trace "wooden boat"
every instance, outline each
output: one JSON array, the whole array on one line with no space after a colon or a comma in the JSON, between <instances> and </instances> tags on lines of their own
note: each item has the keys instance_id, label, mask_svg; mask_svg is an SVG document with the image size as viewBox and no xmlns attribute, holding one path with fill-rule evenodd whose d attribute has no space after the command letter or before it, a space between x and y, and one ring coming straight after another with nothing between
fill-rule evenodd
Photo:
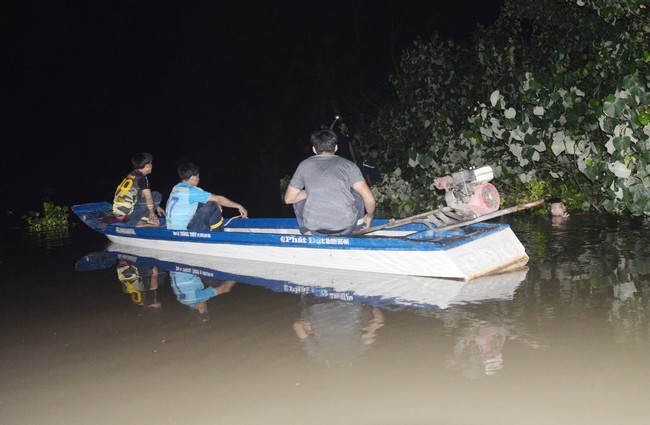
<instances>
[{"instance_id":1,"label":"wooden boat","mask_svg":"<svg viewBox=\"0 0 650 425\"><path fill-rule=\"evenodd\" d=\"M375 232L362 234L341 236L306 236L299 233L296 220L288 218L232 219L222 232L201 232L165 229L163 220L160 228L140 228L121 224L112 216L110 203L100 202L73 206L73 211L90 228L105 235L113 242L125 245L216 257L248 260L296 266L318 267L354 271L463 280L467 281L482 276L515 270L524 266L528 260L525 249L508 225L470 221L442 226L436 225L442 215L448 218L454 214L442 214L443 210L431 215L431 220L373 220Z\"/></svg>"},{"instance_id":2,"label":"wooden boat","mask_svg":"<svg viewBox=\"0 0 650 425\"><path fill-rule=\"evenodd\" d=\"M527 271L525 267L516 271L478 278L470 282L443 279L331 269L268 263L158 250L111 243L104 251L90 253L81 258L76 265L78 271L100 270L115 267L118 261L125 261L136 266L157 266L160 271L189 273L205 280L206 284L216 281L230 281L263 287L270 291L312 296L333 300L362 303L385 309L420 308L437 308L444 309L456 305L476 304L489 301L512 299L517 288L526 277Z\"/></svg>"}]
</instances>

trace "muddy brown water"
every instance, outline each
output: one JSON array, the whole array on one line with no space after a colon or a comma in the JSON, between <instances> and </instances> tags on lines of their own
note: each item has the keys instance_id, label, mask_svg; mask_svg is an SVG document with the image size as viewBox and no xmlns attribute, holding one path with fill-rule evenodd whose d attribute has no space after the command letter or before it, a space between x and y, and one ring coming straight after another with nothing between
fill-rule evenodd
<instances>
[{"instance_id":1,"label":"muddy brown water","mask_svg":"<svg viewBox=\"0 0 650 425\"><path fill-rule=\"evenodd\" d=\"M336 291L315 277L312 289L289 285L271 288L256 281L205 281L199 289L221 288L222 293L206 300L201 315L175 286L180 280L161 268L156 291L140 292L142 299L125 289L117 262L95 270L76 271L78 259L107 247L106 240L84 228L74 228L69 238L45 238L14 231L4 234L0 256L2 271L0 308L0 424L514 424L650 424L650 352L649 301L650 253L647 223L594 216L574 216L564 223L551 223L539 217L506 217L531 257L528 271L494 293L463 289L454 296L440 295L450 288L426 286L427 293L402 294L402 300L381 300L381 281L371 297L363 290Z\"/></svg>"}]
</instances>

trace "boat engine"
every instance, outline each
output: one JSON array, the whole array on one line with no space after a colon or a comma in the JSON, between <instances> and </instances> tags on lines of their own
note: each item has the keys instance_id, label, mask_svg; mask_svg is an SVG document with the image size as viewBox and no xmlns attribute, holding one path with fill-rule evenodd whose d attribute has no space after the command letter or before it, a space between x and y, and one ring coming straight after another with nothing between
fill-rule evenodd
<instances>
[{"instance_id":1,"label":"boat engine","mask_svg":"<svg viewBox=\"0 0 650 425\"><path fill-rule=\"evenodd\" d=\"M485 166L477 169L474 168L453 173L449 176L442 177L440 182L436 182L436 187L446 190L445 200L448 206L454 209L466 218L475 218L498 210L500 206L500 197L498 191L492 184L488 183L493 177L493 169L489 166Z\"/></svg>"}]
</instances>

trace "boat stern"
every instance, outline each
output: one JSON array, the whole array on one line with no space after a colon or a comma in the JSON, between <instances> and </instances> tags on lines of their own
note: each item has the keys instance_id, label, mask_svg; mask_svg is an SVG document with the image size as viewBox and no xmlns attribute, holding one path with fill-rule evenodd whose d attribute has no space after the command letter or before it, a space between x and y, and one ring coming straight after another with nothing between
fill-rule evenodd
<instances>
[{"instance_id":1,"label":"boat stern","mask_svg":"<svg viewBox=\"0 0 650 425\"><path fill-rule=\"evenodd\" d=\"M529 259L524 247L509 226L504 226L501 230L450 250L447 253L449 261L454 263L464 276L467 281L483 276L492 275L517 270L525 267Z\"/></svg>"}]
</instances>

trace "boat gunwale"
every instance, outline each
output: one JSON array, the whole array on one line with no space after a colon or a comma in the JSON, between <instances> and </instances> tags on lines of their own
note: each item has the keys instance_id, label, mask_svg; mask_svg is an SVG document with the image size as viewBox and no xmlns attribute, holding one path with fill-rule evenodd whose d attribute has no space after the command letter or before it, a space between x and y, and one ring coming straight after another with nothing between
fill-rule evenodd
<instances>
[{"instance_id":1,"label":"boat gunwale","mask_svg":"<svg viewBox=\"0 0 650 425\"><path fill-rule=\"evenodd\" d=\"M278 232L253 232L251 227L234 227L224 232L196 232L192 231L128 226L117 222L102 226L96 225L100 222L84 215L91 213L99 214L103 211L110 210L110 204L105 201L96 203L76 205L72 208L78 218L92 229L107 236L113 236L144 240L193 243L202 244L231 244L243 246L269 246L283 248L303 248L333 250L347 250L351 249L397 251L429 251L446 250L461 246L491 234L508 229L510 225L499 223L475 223L462 228L437 232L422 225L406 225L411 227L415 226L421 228L406 235L375 235L371 234L357 235L343 235L321 236L295 234L296 229L284 227L261 227L259 229L278 230ZM288 218L259 218L250 220L274 222L296 220ZM442 235L442 237L431 239L421 239L426 234L433 236ZM279 232L284 229L289 230L295 233ZM237 231L237 229L247 229L247 231Z\"/></svg>"}]
</instances>

